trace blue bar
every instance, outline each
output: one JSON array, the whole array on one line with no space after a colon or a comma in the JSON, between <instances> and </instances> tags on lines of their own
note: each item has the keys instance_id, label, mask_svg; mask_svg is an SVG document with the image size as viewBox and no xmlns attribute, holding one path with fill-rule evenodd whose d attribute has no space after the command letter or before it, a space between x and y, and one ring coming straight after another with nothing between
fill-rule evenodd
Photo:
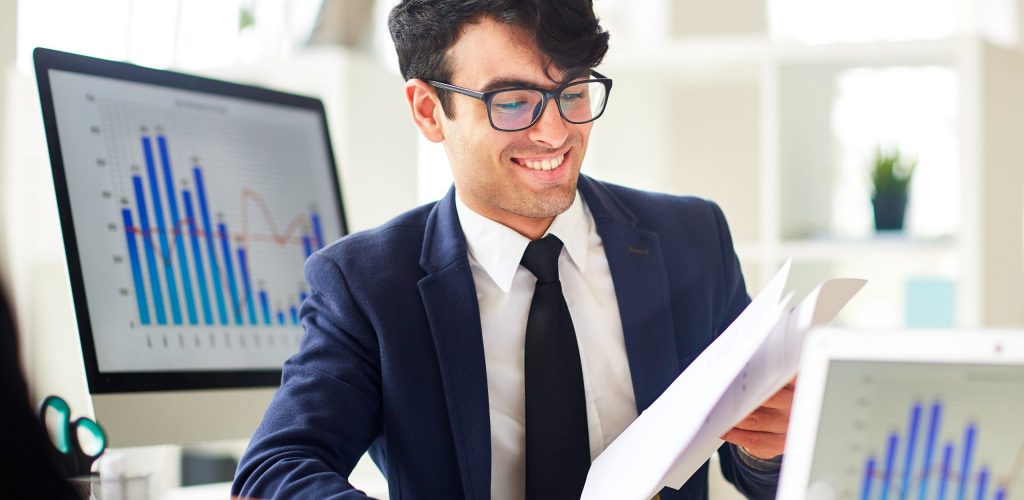
<instances>
[{"instance_id":1,"label":"blue bar","mask_svg":"<svg viewBox=\"0 0 1024 500\"><path fill-rule=\"evenodd\" d=\"M320 219L317 213L313 212L311 216L312 225L315 238L316 248L318 249L323 248L324 244L324 238L320 221Z\"/></svg>"},{"instance_id":2,"label":"blue bar","mask_svg":"<svg viewBox=\"0 0 1024 500\"><path fill-rule=\"evenodd\" d=\"M259 292L259 296L260 300L265 324L270 325L271 321L268 300L267 294L262 288Z\"/></svg>"},{"instance_id":3,"label":"blue bar","mask_svg":"<svg viewBox=\"0 0 1024 500\"><path fill-rule=\"evenodd\" d=\"M244 290L246 297L246 302L250 324L257 324L256 314L247 261L246 256L246 252L244 248L238 248L237 252L240 265L240 270L242 275Z\"/></svg>"},{"instance_id":4,"label":"blue bar","mask_svg":"<svg viewBox=\"0 0 1024 500\"><path fill-rule=\"evenodd\" d=\"M182 321L176 282L170 255L170 249L167 236L167 229L165 225L162 205L153 155L150 137L144 136L142 140L146 166L150 185L150 190L154 205L154 212L160 240L162 261L167 281L169 300L171 307L172 317L175 324L181 324Z\"/></svg>"},{"instance_id":5,"label":"blue bar","mask_svg":"<svg viewBox=\"0 0 1024 500\"><path fill-rule=\"evenodd\" d=\"M231 301L236 324L242 324L241 308L230 250L229 235L226 226L222 223L218 223L218 229L220 234L222 249L229 287Z\"/></svg>"},{"instance_id":6,"label":"blue bar","mask_svg":"<svg viewBox=\"0 0 1024 500\"><path fill-rule=\"evenodd\" d=\"M223 325L228 322L219 266L217 261L214 242L215 236L212 230L202 173L200 168L194 167L193 172L203 225L203 230L206 236L206 245L214 284L214 288L220 322Z\"/></svg>"},{"instance_id":7,"label":"blue bar","mask_svg":"<svg viewBox=\"0 0 1024 500\"><path fill-rule=\"evenodd\" d=\"M293 324L298 325L299 323L297 311L297 308L293 305L291 306L290 307L290 311L291 319Z\"/></svg>"},{"instance_id":8,"label":"blue bar","mask_svg":"<svg viewBox=\"0 0 1024 500\"><path fill-rule=\"evenodd\" d=\"M873 476L875 471L875 458L872 456L867 459L865 467L865 472L862 485L862 489L861 500L870 500L870 496L872 485Z\"/></svg>"},{"instance_id":9,"label":"blue bar","mask_svg":"<svg viewBox=\"0 0 1024 500\"><path fill-rule=\"evenodd\" d=\"M996 490L995 499L996 500L1005 500L1006 495L1006 491L1005 488L1000 488Z\"/></svg>"},{"instance_id":10,"label":"blue bar","mask_svg":"<svg viewBox=\"0 0 1024 500\"><path fill-rule=\"evenodd\" d=\"M142 227L142 236L153 296L155 313L158 324L163 325L167 323L166 319L161 284L157 268L154 248L148 216L148 211L145 200L141 177L133 174L132 180Z\"/></svg>"},{"instance_id":11,"label":"blue bar","mask_svg":"<svg viewBox=\"0 0 1024 500\"><path fill-rule=\"evenodd\" d=\"M304 234L302 237L302 241L305 258L309 258L312 253L311 242L309 236Z\"/></svg>"},{"instance_id":12,"label":"blue bar","mask_svg":"<svg viewBox=\"0 0 1024 500\"><path fill-rule=\"evenodd\" d=\"M140 319L141 325L148 325L150 321L148 307L147 303L136 241L134 233L135 229L132 220L130 209L122 209L122 213L126 239L129 252L129 256Z\"/></svg>"},{"instance_id":13,"label":"blue bar","mask_svg":"<svg viewBox=\"0 0 1024 500\"><path fill-rule=\"evenodd\" d=\"M188 190L183 190L182 194L186 212L187 224L197 274L198 286L200 292L204 318L206 324L213 324L212 310L207 289L207 281L198 238L198 230L195 217L191 194Z\"/></svg>"},{"instance_id":14,"label":"blue bar","mask_svg":"<svg viewBox=\"0 0 1024 500\"><path fill-rule=\"evenodd\" d=\"M989 477L989 473L987 468L982 468L979 474L976 498L976 500L984 500L988 481Z\"/></svg>"},{"instance_id":15,"label":"blue bar","mask_svg":"<svg viewBox=\"0 0 1024 500\"><path fill-rule=\"evenodd\" d=\"M179 214L177 202L166 139L163 135L157 135L158 148L163 169L165 189L166 189L171 217L171 229L173 230L186 303L187 310L190 324L198 324L191 281L191 276L188 269L186 253L180 225L182 221Z\"/></svg>"},{"instance_id":16,"label":"blue bar","mask_svg":"<svg viewBox=\"0 0 1024 500\"><path fill-rule=\"evenodd\" d=\"M964 500L966 497L967 485L971 463L976 428L974 424L969 424L965 430L965 440L963 456L961 461L960 480L957 495L957 500Z\"/></svg>"},{"instance_id":17,"label":"blue bar","mask_svg":"<svg viewBox=\"0 0 1024 500\"><path fill-rule=\"evenodd\" d=\"M937 439L937 435L941 419L942 407L940 401L935 401L932 405L924 458L922 479L919 488L918 500L926 500L929 475L931 474L932 460Z\"/></svg>"},{"instance_id":18,"label":"blue bar","mask_svg":"<svg viewBox=\"0 0 1024 500\"><path fill-rule=\"evenodd\" d=\"M915 403L912 407L908 425L909 431L909 436L905 455L903 472L900 490L900 500L906 500L908 494L910 490L910 483L913 464L913 457L916 445L919 426L920 421L921 407L920 403Z\"/></svg>"},{"instance_id":19,"label":"blue bar","mask_svg":"<svg viewBox=\"0 0 1024 500\"><path fill-rule=\"evenodd\" d=\"M952 459L953 451L953 447L952 443L947 443L944 448L942 465L939 478L940 480L937 500L944 500L947 489L947 487Z\"/></svg>"},{"instance_id":20,"label":"blue bar","mask_svg":"<svg viewBox=\"0 0 1024 500\"><path fill-rule=\"evenodd\" d=\"M894 464L898 445L898 434L894 432L889 435L886 453L884 476L880 500L887 500L889 495L889 490L890 490Z\"/></svg>"},{"instance_id":21,"label":"blue bar","mask_svg":"<svg viewBox=\"0 0 1024 500\"><path fill-rule=\"evenodd\" d=\"M300 306L308 297L308 296L307 292L303 290L304 291L300 291L299 298L300 296Z\"/></svg>"},{"instance_id":22,"label":"blue bar","mask_svg":"<svg viewBox=\"0 0 1024 500\"><path fill-rule=\"evenodd\" d=\"M278 310L277 314L278 322L281 326L285 324L285 316L283 312L284 311Z\"/></svg>"}]
</instances>

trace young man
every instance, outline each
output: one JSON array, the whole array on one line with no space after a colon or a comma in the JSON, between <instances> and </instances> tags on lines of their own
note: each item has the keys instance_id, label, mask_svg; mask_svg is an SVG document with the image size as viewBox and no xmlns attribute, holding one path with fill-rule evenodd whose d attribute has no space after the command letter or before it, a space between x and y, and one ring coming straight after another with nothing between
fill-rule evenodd
<instances>
[{"instance_id":1,"label":"young man","mask_svg":"<svg viewBox=\"0 0 1024 500\"><path fill-rule=\"evenodd\" d=\"M592 127L604 109L612 82L595 71L607 49L608 34L599 27L589 0L406 0L393 9L390 19L413 119L424 136L446 147L456 185L442 201L410 211L379 228L347 237L311 257L305 271L313 292L301 311L306 332L301 351L284 365L283 383L240 465L232 493L255 497L361 498L346 478L367 448L388 479L392 499L530 499L579 498L591 460L610 444L750 302L724 218L717 206L701 199L652 194L606 184L578 175ZM719 450L724 475L751 498L773 498L793 391L787 387L724 437L728 442ZM678 491L665 489L660 498L706 498L706 465Z\"/></svg>"}]
</instances>

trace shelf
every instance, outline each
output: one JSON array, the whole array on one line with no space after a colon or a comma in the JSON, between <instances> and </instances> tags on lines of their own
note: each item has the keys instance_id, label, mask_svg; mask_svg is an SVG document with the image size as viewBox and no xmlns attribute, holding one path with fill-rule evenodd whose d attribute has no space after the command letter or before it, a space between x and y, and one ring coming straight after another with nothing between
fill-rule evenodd
<instances>
[{"instance_id":1,"label":"shelf","mask_svg":"<svg viewBox=\"0 0 1024 500\"><path fill-rule=\"evenodd\" d=\"M887 262L895 260L948 260L957 258L961 250L958 240L952 237L932 238L915 238L903 236L897 233L891 235L883 233L873 237L863 238L815 238L796 240L783 240L775 244L770 245L754 241L735 241L734 246L738 257L744 262L761 263L776 267L786 260L791 258L797 261L826 263L831 262L874 260L883 259Z\"/></svg>"},{"instance_id":2,"label":"shelf","mask_svg":"<svg viewBox=\"0 0 1024 500\"><path fill-rule=\"evenodd\" d=\"M873 237L860 239L850 238L831 238L792 240L785 240L780 244L778 252L782 258L792 257L797 260L820 261L876 258L882 256L889 258L937 258L954 257L959 250L957 239L950 237L925 239L904 237L898 233L890 234L882 233Z\"/></svg>"}]
</instances>

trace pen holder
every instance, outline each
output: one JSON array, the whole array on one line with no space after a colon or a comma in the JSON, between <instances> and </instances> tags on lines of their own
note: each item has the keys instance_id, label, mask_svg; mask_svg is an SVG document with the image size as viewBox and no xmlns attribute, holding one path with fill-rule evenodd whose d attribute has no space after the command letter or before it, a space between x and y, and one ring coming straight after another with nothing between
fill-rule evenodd
<instances>
[{"instance_id":1,"label":"pen holder","mask_svg":"<svg viewBox=\"0 0 1024 500\"><path fill-rule=\"evenodd\" d=\"M68 479L80 498L84 500L147 500L149 496L149 475L112 477L103 477L98 474L93 474L88 476L76 476Z\"/></svg>"}]
</instances>

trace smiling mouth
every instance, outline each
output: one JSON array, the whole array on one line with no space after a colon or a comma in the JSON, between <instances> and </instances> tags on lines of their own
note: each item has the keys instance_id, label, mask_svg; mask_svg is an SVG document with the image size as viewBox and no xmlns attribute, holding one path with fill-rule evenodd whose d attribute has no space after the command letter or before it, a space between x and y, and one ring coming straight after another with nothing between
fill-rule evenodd
<instances>
[{"instance_id":1,"label":"smiling mouth","mask_svg":"<svg viewBox=\"0 0 1024 500\"><path fill-rule=\"evenodd\" d=\"M528 158L511 158L515 163L529 169L541 171L549 171L558 168L564 161L568 153L564 153L553 157L547 158L526 159Z\"/></svg>"}]
</instances>

